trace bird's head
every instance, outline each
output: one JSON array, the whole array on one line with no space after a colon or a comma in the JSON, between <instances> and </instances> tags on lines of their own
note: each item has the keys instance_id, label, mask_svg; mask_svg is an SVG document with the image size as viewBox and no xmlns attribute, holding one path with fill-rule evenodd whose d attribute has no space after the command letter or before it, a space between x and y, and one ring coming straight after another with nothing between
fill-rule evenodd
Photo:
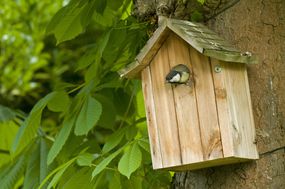
<instances>
[{"instance_id":1,"label":"bird's head","mask_svg":"<svg viewBox=\"0 0 285 189\"><path fill-rule=\"evenodd\" d=\"M179 84L186 83L188 81L190 74L189 68L185 65L184 64L181 64L174 66L167 75L166 78L166 82L170 83L174 83Z\"/></svg>"}]
</instances>

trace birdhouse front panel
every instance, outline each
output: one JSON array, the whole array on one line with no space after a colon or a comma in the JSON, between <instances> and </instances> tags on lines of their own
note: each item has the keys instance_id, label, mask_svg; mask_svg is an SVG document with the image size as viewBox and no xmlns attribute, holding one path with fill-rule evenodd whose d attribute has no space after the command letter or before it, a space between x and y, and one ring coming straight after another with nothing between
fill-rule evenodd
<instances>
[{"instance_id":1,"label":"birdhouse front panel","mask_svg":"<svg viewBox=\"0 0 285 189\"><path fill-rule=\"evenodd\" d=\"M150 40L136 57L135 61L120 71L122 77L136 77L141 76L147 117L153 167L155 169L182 170L191 170L257 159L258 155L255 142L255 130L246 67L245 63L257 63L256 58L249 52L242 53L229 43L201 24L181 20L167 19L154 33Z\"/></svg>"},{"instance_id":2,"label":"birdhouse front panel","mask_svg":"<svg viewBox=\"0 0 285 189\"><path fill-rule=\"evenodd\" d=\"M250 99L248 95L246 72L244 64L231 64L206 57L190 46L185 41L172 32L162 45L148 66L141 72L147 115L148 125L151 147L153 165L154 169L158 169L167 168L175 170L195 169L218 165L238 162L248 159L256 159L257 157L254 141L254 134L252 115L248 108L250 105ZM192 86L182 85L172 85L165 82L165 77L171 69L171 68L178 64L184 64L191 70L193 82Z\"/></svg>"}]
</instances>

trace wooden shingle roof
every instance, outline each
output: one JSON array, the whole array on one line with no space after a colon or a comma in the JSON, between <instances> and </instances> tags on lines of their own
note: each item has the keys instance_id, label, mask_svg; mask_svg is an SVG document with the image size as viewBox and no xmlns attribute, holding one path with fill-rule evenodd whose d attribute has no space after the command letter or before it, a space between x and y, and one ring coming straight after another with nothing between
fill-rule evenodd
<instances>
[{"instance_id":1,"label":"wooden shingle roof","mask_svg":"<svg viewBox=\"0 0 285 189\"><path fill-rule=\"evenodd\" d=\"M199 52L204 55L220 60L227 62L244 63L249 64L253 64L258 62L256 57L249 52L242 52L238 50L231 44L227 41L219 36L214 32L202 24L182 20L170 19L165 19L163 22L154 33L152 37L148 40L147 44L142 48L140 52L137 56L134 62L131 63L124 68L119 71L120 76L130 78L138 76L140 71L149 64L165 40L172 31L179 36Z\"/></svg>"}]
</instances>

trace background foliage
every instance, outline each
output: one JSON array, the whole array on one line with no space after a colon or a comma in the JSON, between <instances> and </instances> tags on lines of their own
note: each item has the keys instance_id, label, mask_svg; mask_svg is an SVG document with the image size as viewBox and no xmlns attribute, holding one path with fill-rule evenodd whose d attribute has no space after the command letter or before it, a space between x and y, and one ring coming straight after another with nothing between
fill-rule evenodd
<instances>
[{"instance_id":1,"label":"background foliage","mask_svg":"<svg viewBox=\"0 0 285 189\"><path fill-rule=\"evenodd\" d=\"M152 170L142 98L139 81L134 80L130 81L120 79L116 71L132 60L147 40L148 23L139 23L130 15L132 0L72 0L68 3L61 0L54 1L19 0L9 1L0 5L1 22L0 27L1 47L0 66L0 139L0 189L22 188L26 189L37 188L128 188L163 188L168 186L171 179L170 172L156 172Z\"/></svg>"}]
</instances>

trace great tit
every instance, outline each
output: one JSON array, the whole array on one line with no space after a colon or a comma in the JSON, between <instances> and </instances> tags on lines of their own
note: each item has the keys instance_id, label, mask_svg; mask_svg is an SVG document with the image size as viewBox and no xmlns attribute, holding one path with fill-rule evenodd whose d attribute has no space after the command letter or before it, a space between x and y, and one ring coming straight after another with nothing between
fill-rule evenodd
<instances>
[{"instance_id":1,"label":"great tit","mask_svg":"<svg viewBox=\"0 0 285 189\"><path fill-rule=\"evenodd\" d=\"M166 78L166 82L173 84L188 84L189 82L190 74L191 74L189 69L186 65L182 64L177 64L179 65L174 66L167 75Z\"/></svg>"}]
</instances>

